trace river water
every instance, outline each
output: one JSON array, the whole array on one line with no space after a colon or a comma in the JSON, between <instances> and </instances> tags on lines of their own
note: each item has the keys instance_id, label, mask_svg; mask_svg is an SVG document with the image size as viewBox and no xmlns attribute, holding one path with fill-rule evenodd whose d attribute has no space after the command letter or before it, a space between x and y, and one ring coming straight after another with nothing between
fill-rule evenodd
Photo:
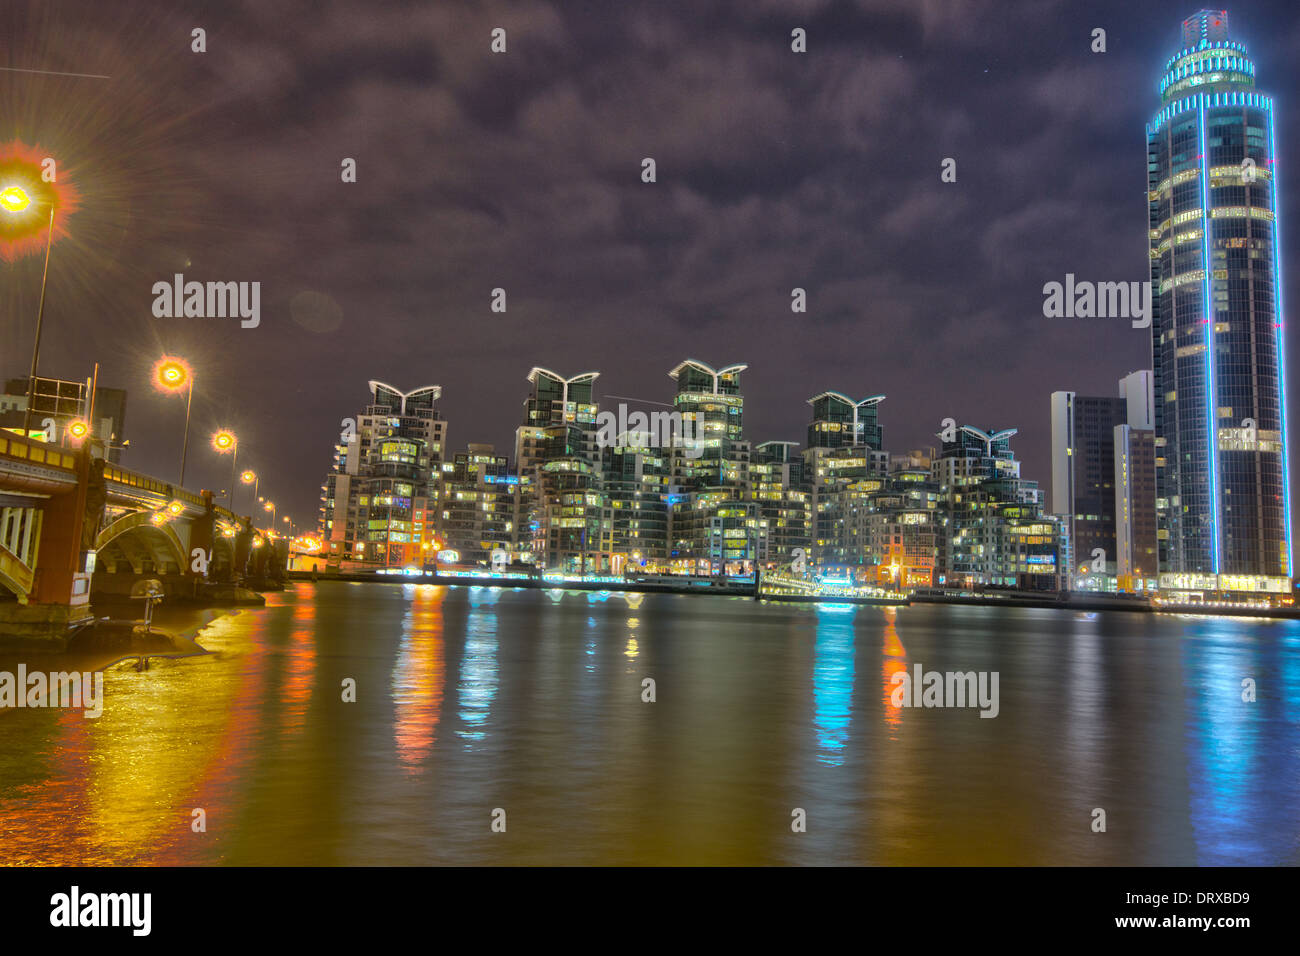
<instances>
[{"instance_id":1,"label":"river water","mask_svg":"<svg viewBox=\"0 0 1300 956\"><path fill-rule=\"evenodd\" d=\"M0 860L13 864L1295 864L1300 861L1300 622L942 606L891 609L754 602L750 599L326 582L297 584L262 607L218 617L196 636L208 655L108 671L102 717L55 709L0 710ZM893 676L924 670L997 673L998 716L984 719L978 707L897 707ZM1242 701L1245 679L1255 681L1255 701Z\"/></svg>"}]
</instances>

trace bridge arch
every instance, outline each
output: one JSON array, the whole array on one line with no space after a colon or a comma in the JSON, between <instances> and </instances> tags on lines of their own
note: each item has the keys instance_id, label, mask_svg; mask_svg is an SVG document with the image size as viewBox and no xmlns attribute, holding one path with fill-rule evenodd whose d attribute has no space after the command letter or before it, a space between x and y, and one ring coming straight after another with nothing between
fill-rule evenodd
<instances>
[{"instance_id":1,"label":"bridge arch","mask_svg":"<svg viewBox=\"0 0 1300 956\"><path fill-rule=\"evenodd\" d=\"M146 559L156 572L170 572L169 565L174 565L176 573L188 571L189 561L181 540L169 523L155 524L152 519L154 513L145 511L128 514L117 519L99 533L96 538L97 563L106 571L114 571L122 561L129 563L133 572L143 571Z\"/></svg>"}]
</instances>

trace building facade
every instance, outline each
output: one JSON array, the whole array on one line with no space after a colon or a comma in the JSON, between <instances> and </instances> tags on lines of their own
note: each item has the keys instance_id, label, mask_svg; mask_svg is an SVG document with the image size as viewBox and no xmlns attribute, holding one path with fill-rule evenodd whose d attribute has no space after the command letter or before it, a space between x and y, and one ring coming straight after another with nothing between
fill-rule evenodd
<instances>
[{"instance_id":1,"label":"building facade","mask_svg":"<svg viewBox=\"0 0 1300 956\"><path fill-rule=\"evenodd\" d=\"M435 407L442 387L429 386L406 393L373 379L368 385L372 399L354 420L348 420L335 448L333 465L322 485L320 531L329 566L382 568L424 564L427 558L427 524L422 520L417 528L416 512L437 511L437 484L431 480L441 465L447 424Z\"/></svg>"},{"instance_id":2,"label":"building facade","mask_svg":"<svg viewBox=\"0 0 1300 956\"><path fill-rule=\"evenodd\" d=\"M1183 591L1251 592L1288 589L1292 566L1287 455L1277 150L1273 98L1256 88L1256 68L1244 45L1230 38L1226 11L1202 11L1183 22L1181 48L1168 61L1159 84L1161 106L1147 126L1148 189L1159 558L1162 588Z\"/></svg>"},{"instance_id":3,"label":"building facade","mask_svg":"<svg viewBox=\"0 0 1300 956\"><path fill-rule=\"evenodd\" d=\"M1141 454L1144 433L1154 443L1152 374L1140 369L1120 380L1116 397L1082 395L1072 391L1055 391L1051 397L1051 511L1065 522L1073 552L1063 564L1069 570L1070 585L1092 590L1114 590L1117 574L1131 574L1141 563L1131 553L1136 540L1140 550L1146 546L1142 524L1146 516L1138 511L1142 490L1154 483L1154 474L1134 471L1145 466L1146 457ZM1148 559L1145 571L1154 578L1156 567ZM1122 467L1126 485L1121 489L1116 478ZM1125 524L1124 544L1120 544L1121 513ZM1149 514L1154 521L1154 500Z\"/></svg>"},{"instance_id":4,"label":"building facade","mask_svg":"<svg viewBox=\"0 0 1300 956\"><path fill-rule=\"evenodd\" d=\"M1061 521L1045 513L1038 483L1021 478L1020 466L1008 444L1017 429L987 430L965 424L956 428L933 463L932 473L939 492L944 525L938 577L948 587L979 588L992 587L1028 590L1059 590L1065 587L1066 571L1062 558L1068 554Z\"/></svg>"},{"instance_id":5,"label":"building facade","mask_svg":"<svg viewBox=\"0 0 1300 956\"><path fill-rule=\"evenodd\" d=\"M435 515L435 545L441 553L455 556L444 562L470 566L491 566L495 555L499 562L512 563L520 558L518 525L521 499L519 477L511 472L508 458L496 455L492 444L469 444L466 451L455 454L453 460L442 463L437 479L437 494L433 500Z\"/></svg>"},{"instance_id":6,"label":"building facade","mask_svg":"<svg viewBox=\"0 0 1300 956\"><path fill-rule=\"evenodd\" d=\"M609 572L612 564L612 516L602 489L600 450L597 441L597 405L593 399L593 386L599 372L585 372L567 378L549 369L533 367L526 378L533 389L524 403L524 422L516 432L516 459L521 492L520 519L525 526L521 542L529 552L528 559L540 568L578 574Z\"/></svg>"}]
</instances>

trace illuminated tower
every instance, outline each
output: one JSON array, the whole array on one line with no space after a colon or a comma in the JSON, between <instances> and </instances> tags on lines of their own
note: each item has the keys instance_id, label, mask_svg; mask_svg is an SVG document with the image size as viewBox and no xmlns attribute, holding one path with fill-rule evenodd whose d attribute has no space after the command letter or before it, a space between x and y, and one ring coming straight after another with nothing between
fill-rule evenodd
<instances>
[{"instance_id":1,"label":"illuminated tower","mask_svg":"<svg viewBox=\"0 0 1300 956\"><path fill-rule=\"evenodd\" d=\"M1182 49L1169 60L1159 86L1163 104L1147 126L1159 561L1163 586L1209 590L1280 590L1291 571L1290 512L1284 393L1283 322L1273 98L1255 90L1255 67L1242 43L1230 39L1226 11L1203 11L1183 22ZM1242 576L1272 576L1273 581L1244 580Z\"/></svg>"}]
</instances>

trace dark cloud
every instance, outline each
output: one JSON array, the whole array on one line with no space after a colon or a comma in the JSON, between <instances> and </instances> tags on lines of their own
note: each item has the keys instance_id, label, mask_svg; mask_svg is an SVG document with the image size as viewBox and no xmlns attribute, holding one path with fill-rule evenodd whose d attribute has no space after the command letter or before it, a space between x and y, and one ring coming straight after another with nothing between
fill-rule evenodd
<instances>
[{"instance_id":1,"label":"dark cloud","mask_svg":"<svg viewBox=\"0 0 1300 956\"><path fill-rule=\"evenodd\" d=\"M271 476L263 486L300 521L312 520L339 419L356 413L372 376L404 387L441 383L452 446L483 439L510 448L531 365L602 372L600 390L665 401L669 369L689 355L714 363L744 361L750 437L803 440L810 396L830 387L861 395L883 392L887 444L897 451L929 442L943 416L1021 428L1015 443L1030 475L1047 484L1048 393L1062 387L1109 394L1122 374L1149 365L1149 341L1122 322L1045 320L1041 286L1063 277L1146 278L1144 123L1157 106L1157 76L1195 4L989 0L764 0L760 2L228 2L169 6L13 0L0 15L1 66L111 74L110 82L0 73L0 138L36 141L71 158L84 206L54 255L43 370L79 378L99 359L102 381L129 388L132 464L168 475L179 443L178 408L145 386L145 372L161 349L187 355L199 369L195 427L229 424L241 433L241 456ZM1251 45L1263 88L1281 96L1282 156L1300 156L1300 128L1292 102L1300 29L1288 1L1231 7L1235 35ZM263 324L151 318L151 284L180 270L195 278L262 282ZM39 276L30 260L4 268L5 374L23 371ZM198 452L197 478L220 487L225 470ZM509 53L489 53L489 32L506 27ZM790 53L790 29L808 30L808 54ZM809 313L790 313L791 288L808 290ZM1089 52L1092 28L1107 29L1109 53ZM207 29L208 53L190 53L190 29ZM508 314L488 311L493 288L508 290ZM656 158L658 183L640 182L641 159ZM342 159L357 160L358 183L340 182ZM939 182L944 157L957 160L957 183Z\"/></svg>"}]
</instances>

